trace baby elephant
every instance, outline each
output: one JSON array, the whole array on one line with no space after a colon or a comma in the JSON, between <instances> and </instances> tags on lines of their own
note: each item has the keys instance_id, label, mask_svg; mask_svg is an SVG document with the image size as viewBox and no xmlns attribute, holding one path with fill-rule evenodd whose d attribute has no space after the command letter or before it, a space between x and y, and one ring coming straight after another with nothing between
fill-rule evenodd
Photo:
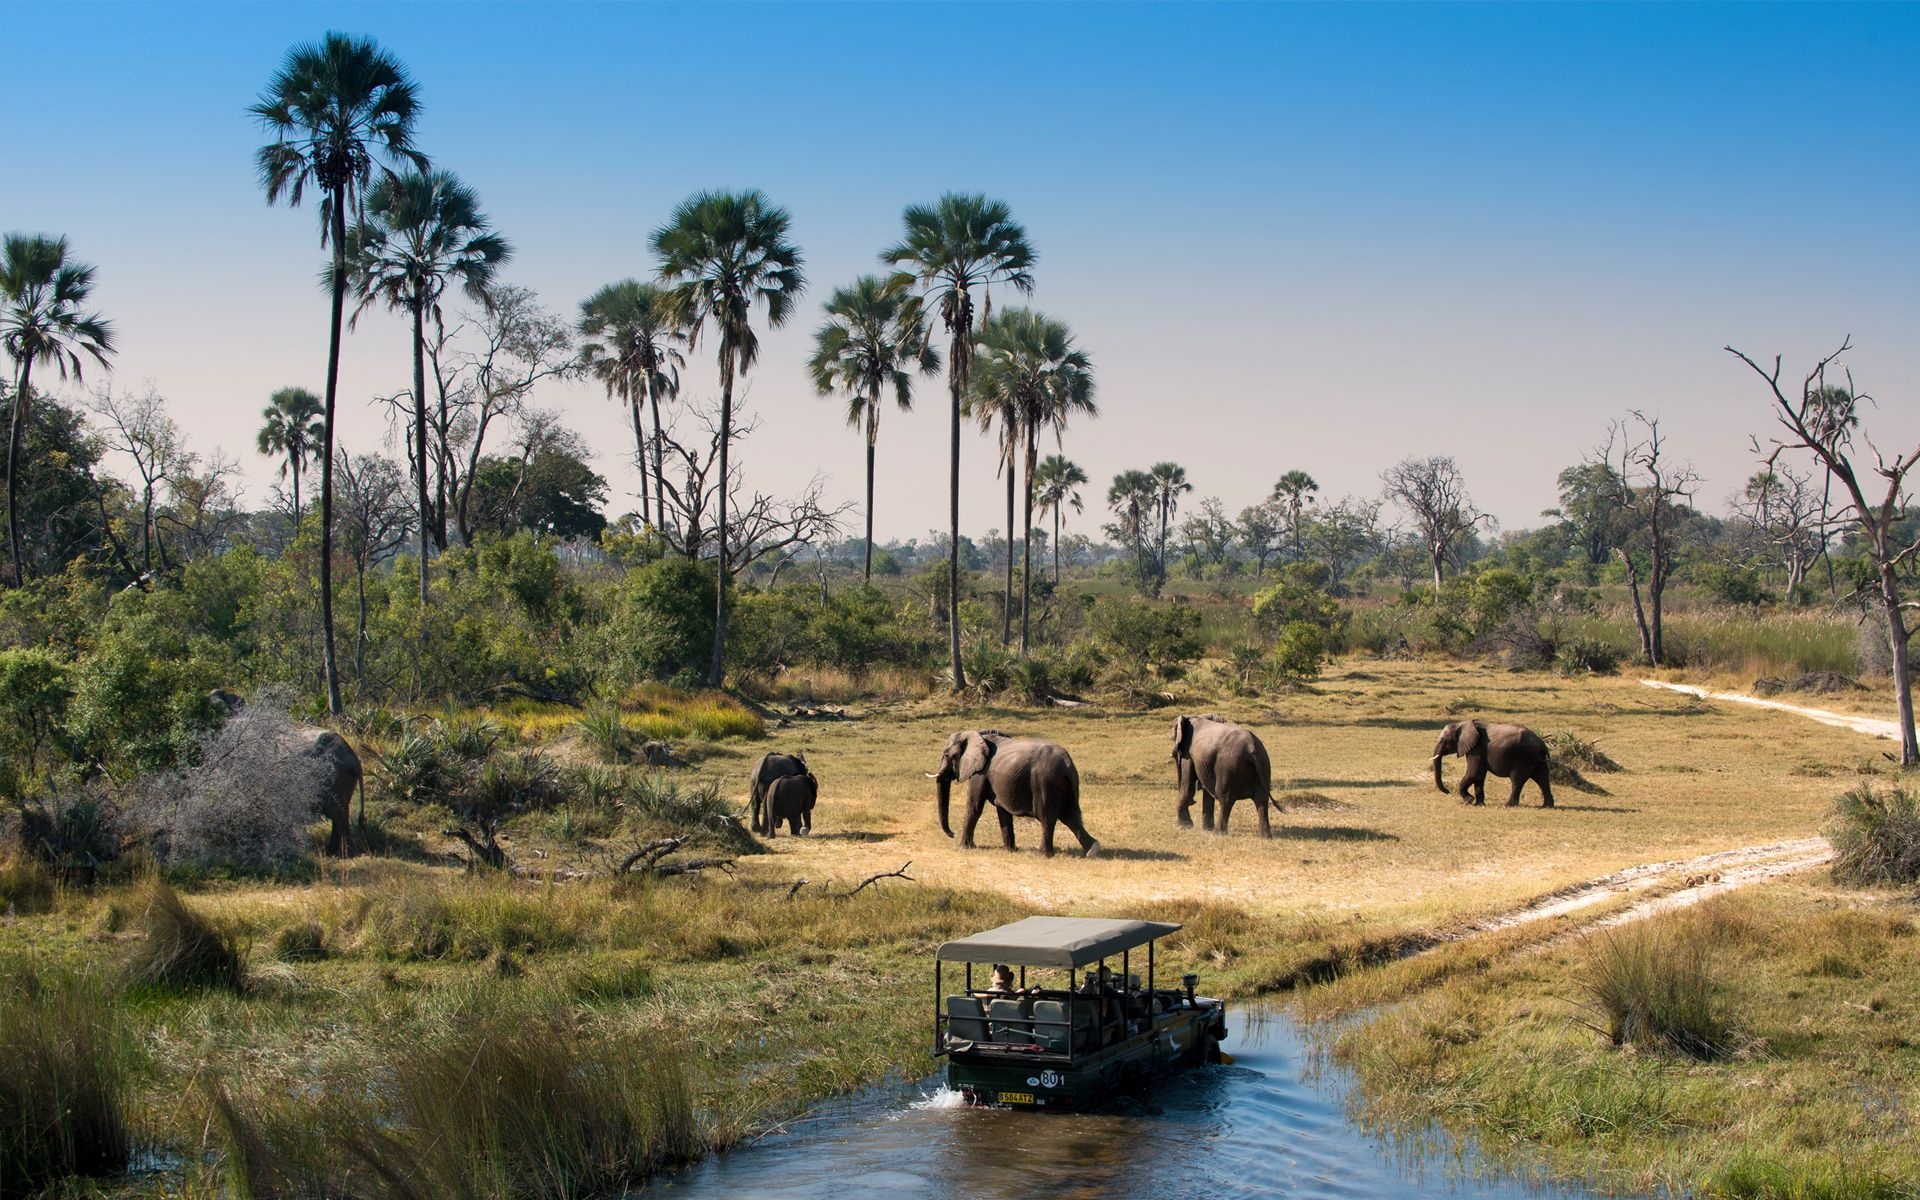
<instances>
[{"instance_id":1,"label":"baby elephant","mask_svg":"<svg viewBox=\"0 0 1920 1200\"><path fill-rule=\"evenodd\" d=\"M786 822L794 835L798 836L811 831L811 815L817 799L817 779L808 772L775 779L769 784L766 799L766 836L771 839L776 836L781 822Z\"/></svg>"},{"instance_id":2,"label":"baby elephant","mask_svg":"<svg viewBox=\"0 0 1920 1200\"><path fill-rule=\"evenodd\" d=\"M1478 719L1449 723L1439 736L1431 761L1436 785L1443 793L1448 790L1444 784L1442 759L1453 752L1466 759L1466 767L1456 789L1461 799L1479 805L1485 804L1485 778L1488 773L1511 780L1511 793L1506 805L1517 806L1526 781L1535 781L1542 795L1542 808L1555 806L1549 776L1549 750L1543 739L1525 727L1517 724L1490 724Z\"/></svg>"}]
</instances>

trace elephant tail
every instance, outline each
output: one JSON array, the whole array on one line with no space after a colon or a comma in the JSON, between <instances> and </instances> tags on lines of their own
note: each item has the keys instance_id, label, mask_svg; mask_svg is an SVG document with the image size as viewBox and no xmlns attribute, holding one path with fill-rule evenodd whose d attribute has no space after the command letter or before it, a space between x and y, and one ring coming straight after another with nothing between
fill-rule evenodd
<instances>
[{"instance_id":1,"label":"elephant tail","mask_svg":"<svg viewBox=\"0 0 1920 1200\"><path fill-rule=\"evenodd\" d=\"M357 828L362 837L363 842L367 826L366 820L365 801L364 771L356 780L356 787L358 794Z\"/></svg>"}]
</instances>

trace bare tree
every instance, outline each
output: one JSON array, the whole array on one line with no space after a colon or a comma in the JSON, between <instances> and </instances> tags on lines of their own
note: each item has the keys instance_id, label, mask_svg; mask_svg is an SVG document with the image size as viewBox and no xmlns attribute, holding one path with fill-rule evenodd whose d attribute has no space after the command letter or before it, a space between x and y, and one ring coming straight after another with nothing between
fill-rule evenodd
<instances>
[{"instance_id":1,"label":"bare tree","mask_svg":"<svg viewBox=\"0 0 1920 1200\"><path fill-rule=\"evenodd\" d=\"M1825 552L1830 530L1825 492L1811 478L1777 462L1752 476L1741 493L1731 498L1731 504L1746 526L1755 553L1770 567L1784 571L1786 595L1794 603L1811 568Z\"/></svg>"},{"instance_id":2,"label":"bare tree","mask_svg":"<svg viewBox=\"0 0 1920 1200\"><path fill-rule=\"evenodd\" d=\"M205 461L191 455L168 479L169 506L155 516L175 531L175 546L182 561L224 552L235 544L235 535L244 518L240 510L240 496L234 484L240 475L238 462L217 448Z\"/></svg>"},{"instance_id":3,"label":"bare tree","mask_svg":"<svg viewBox=\"0 0 1920 1200\"><path fill-rule=\"evenodd\" d=\"M713 513L717 511L722 424L718 413L708 406L696 405L688 409L699 431L685 436L671 427L661 435L668 469L662 478L666 507L660 529L670 548L694 561L720 552ZM785 501L759 492L745 493L738 473L734 473L727 506L730 514L724 569L730 578L770 554L789 558L796 549L839 533L839 519L852 509L851 503L830 509L823 501L824 481L817 475L797 498ZM737 446L758 429L758 421L735 412L730 441Z\"/></svg>"},{"instance_id":4,"label":"bare tree","mask_svg":"<svg viewBox=\"0 0 1920 1200\"><path fill-rule=\"evenodd\" d=\"M365 688L367 625L366 575L371 566L397 551L412 530L413 513L406 497L406 483L396 462L375 454L350 455L344 446L337 447L336 477L339 489L336 502L341 518L341 544L355 564L358 605L355 647L356 684Z\"/></svg>"},{"instance_id":5,"label":"bare tree","mask_svg":"<svg viewBox=\"0 0 1920 1200\"><path fill-rule=\"evenodd\" d=\"M1618 495L1616 518L1623 526L1614 546L1628 577L1644 663L1652 668L1664 662L1663 623L1664 593L1676 561L1676 528L1700 478L1690 465L1664 460L1665 440L1659 429L1660 419L1635 410L1609 426L1607 442L1595 454L1594 461L1607 466Z\"/></svg>"},{"instance_id":6,"label":"bare tree","mask_svg":"<svg viewBox=\"0 0 1920 1200\"><path fill-rule=\"evenodd\" d=\"M1452 559L1456 546L1483 521L1491 523L1491 518L1477 510L1467 493L1462 475L1455 460L1447 455L1407 459L1382 473L1386 499L1397 503L1415 523L1426 547L1436 592L1442 584L1443 566Z\"/></svg>"},{"instance_id":7,"label":"bare tree","mask_svg":"<svg viewBox=\"0 0 1920 1200\"><path fill-rule=\"evenodd\" d=\"M165 399L150 382L141 392L114 392L109 384L92 392L89 408L106 422L102 445L127 457L139 482L143 570L153 572L157 555L161 571L170 567L164 542L159 535L156 513L163 487L179 474L192 470L196 459L186 448L177 425L167 414Z\"/></svg>"},{"instance_id":8,"label":"bare tree","mask_svg":"<svg viewBox=\"0 0 1920 1200\"><path fill-rule=\"evenodd\" d=\"M1839 348L1819 360L1803 381L1796 398L1781 385L1782 359L1777 355L1770 372L1746 354L1729 346L1725 349L1746 363L1768 386L1775 402L1775 417L1786 436L1774 439L1765 461L1771 468L1781 455L1795 451L1809 452L1843 487L1847 503L1834 516L1855 523L1874 569L1889 636L1903 767L1920 766L1911 688L1907 611L1920 608L1920 600L1904 600L1901 573L1920 553L1920 533L1901 529L1909 503L1906 480L1920 461L1920 446L1889 458L1860 431L1859 437L1873 457L1872 474L1885 483L1879 501L1870 502L1855 459L1854 435L1858 432L1860 407L1872 399L1855 391L1849 372L1844 386L1828 385L1828 371L1852 344L1845 338Z\"/></svg>"}]
</instances>

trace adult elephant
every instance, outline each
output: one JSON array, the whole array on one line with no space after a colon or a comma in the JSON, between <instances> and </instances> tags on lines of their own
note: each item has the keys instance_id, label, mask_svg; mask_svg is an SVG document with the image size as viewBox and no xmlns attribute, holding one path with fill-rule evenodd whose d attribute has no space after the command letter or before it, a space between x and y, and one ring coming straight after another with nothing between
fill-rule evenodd
<instances>
[{"instance_id":1,"label":"adult elephant","mask_svg":"<svg viewBox=\"0 0 1920 1200\"><path fill-rule=\"evenodd\" d=\"M350 743L333 731L309 725L289 722L275 732L275 741L288 756L312 760L319 765L310 777L319 780L313 800L313 812L331 822L326 853L335 857L347 852L350 842L351 803L356 790L361 796L360 824L365 824L363 765ZM214 689L208 699L232 718L246 706L239 694L226 689Z\"/></svg>"},{"instance_id":2,"label":"adult elephant","mask_svg":"<svg viewBox=\"0 0 1920 1200\"><path fill-rule=\"evenodd\" d=\"M756 762L752 775L750 809L750 827L755 834L770 834L771 819L766 815L765 806L767 791L772 782L783 777L808 774L809 770L803 753L768 752Z\"/></svg>"},{"instance_id":3,"label":"adult elephant","mask_svg":"<svg viewBox=\"0 0 1920 1200\"><path fill-rule=\"evenodd\" d=\"M1438 737L1431 760L1436 787L1444 793L1448 790L1443 779L1443 757L1456 753L1467 761L1456 791L1462 800L1479 805L1485 804L1485 779L1488 773L1511 780L1511 791L1507 806L1517 806L1526 781L1533 780L1541 791L1543 808L1555 806L1549 777L1550 751L1543 739L1523 725L1504 723L1489 724L1478 719L1449 723Z\"/></svg>"},{"instance_id":4,"label":"adult elephant","mask_svg":"<svg viewBox=\"0 0 1920 1200\"><path fill-rule=\"evenodd\" d=\"M1043 854L1052 857L1056 824L1064 824L1079 840L1085 857L1095 857L1100 843L1085 831L1080 808L1078 771L1067 751L1058 744L1040 739L1014 737L995 731L976 730L953 733L943 749L939 771L928 775L936 780L939 818L943 832L953 837L949 821L951 787L956 780L968 785L968 801L960 845L973 848L975 827L987 804L994 804L1005 849L1015 850L1013 817L1031 817L1040 821Z\"/></svg>"},{"instance_id":5,"label":"adult elephant","mask_svg":"<svg viewBox=\"0 0 1920 1200\"><path fill-rule=\"evenodd\" d=\"M1216 801L1219 805L1218 833L1227 834L1231 810L1236 800L1249 799L1256 805L1261 837L1270 839L1271 769L1267 751L1260 739L1248 729L1211 714L1175 718L1172 734L1172 751L1180 792L1177 816L1179 826L1192 827L1191 811L1196 787L1202 794L1202 824L1206 830L1215 830L1214 813Z\"/></svg>"},{"instance_id":6,"label":"adult elephant","mask_svg":"<svg viewBox=\"0 0 1920 1200\"><path fill-rule=\"evenodd\" d=\"M769 838L775 837L782 822L786 822L794 836L811 832L811 813L816 805L818 788L817 781L812 773L804 773L780 777L770 783L765 796L767 832Z\"/></svg>"}]
</instances>

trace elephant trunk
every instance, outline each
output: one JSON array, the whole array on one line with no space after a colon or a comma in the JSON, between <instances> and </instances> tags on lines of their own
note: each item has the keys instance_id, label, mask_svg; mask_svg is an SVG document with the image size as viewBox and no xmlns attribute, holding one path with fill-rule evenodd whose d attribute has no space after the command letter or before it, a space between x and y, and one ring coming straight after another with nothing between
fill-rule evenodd
<instances>
[{"instance_id":1,"label":"elephant trunk","mask_svg":"<svg viewBox=\"0 0 1920 1200\"><path fill-rule=\"evenodd\" d=\"M950 826L949 814L950 808L950 796L953 777L950 773L944 771L936 776L937 800L938 817L942 831L949 837L953 836Z\"/></svg>"},{"instance_id":2,"label":"elephant trunk","mask_svg":"<svg viewBox=\"0 0 1920 1200\"><path fill-rule=\"evenodd\" d=\"M1435 785L1444 795L1447 791L1443 776L1443 754L1435 753L1431 760Z\"/></svg>"}]
</instances>

